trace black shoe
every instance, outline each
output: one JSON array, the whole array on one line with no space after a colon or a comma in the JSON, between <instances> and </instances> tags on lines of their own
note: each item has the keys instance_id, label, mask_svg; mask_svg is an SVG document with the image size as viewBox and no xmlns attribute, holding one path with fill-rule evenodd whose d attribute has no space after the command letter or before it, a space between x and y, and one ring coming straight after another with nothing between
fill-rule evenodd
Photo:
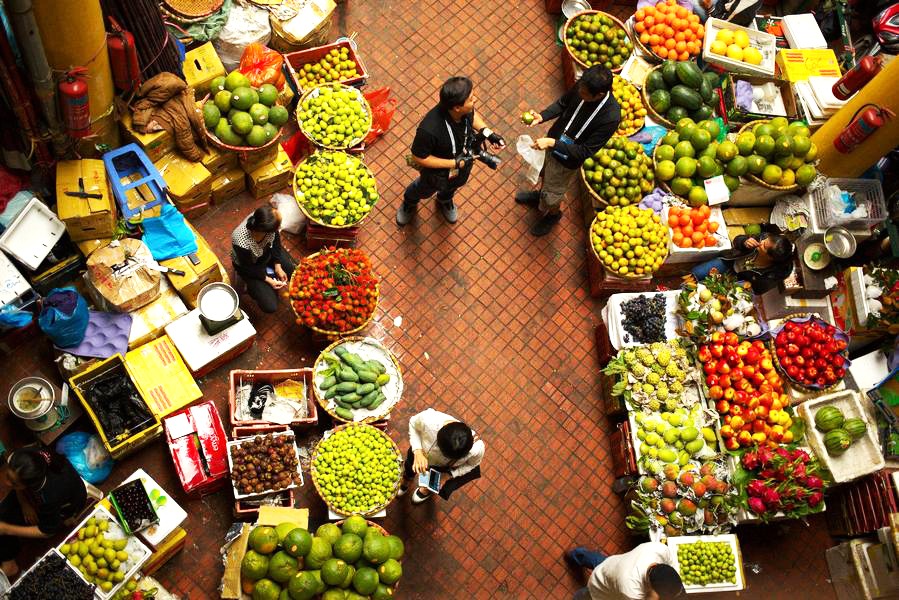
<instances>
[{"instance_id":1,"label":"black shoe","mask_svg":"<svg viewBox=\"0 0 899 600\"><path fill-rule=\"evenodd\" d=\"M553 228L561 219L561 213L553 213L543 216L531 227L530 232L533 236L540 237L549 233Z\"/></svg>"},{"instance_id":2,"label":"black shoe","mask_svg":"<svg viewBox=\"0 0 899 600\"><path fill-rule=\"evenodd\" d=\"M540 197L540 191L522 191L515 194L515 202L518 204L524 205L531 208L538 208Z\"/></svg>"}]
</instances>

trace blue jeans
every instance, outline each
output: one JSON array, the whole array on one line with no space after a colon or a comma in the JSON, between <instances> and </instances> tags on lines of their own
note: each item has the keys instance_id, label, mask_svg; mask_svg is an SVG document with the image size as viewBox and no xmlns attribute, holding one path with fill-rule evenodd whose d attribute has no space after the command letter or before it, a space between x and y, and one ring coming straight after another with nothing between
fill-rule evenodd
<instances>
[{"instance_id":1,"label":"blue jeans","mask_svg":"<svg viewBox=\"0 0 899 600\"><path fill-rule=\"evenodd\" d=\"M591 551L582 547L577 547L570 552L570 555L576 565L585 568L594 569L602 563L608 557L604 554L597 551ZM584 587L575 593L573 600L591 600L591 596L588 588Z\"/></svg>"},{"instance_id":2,"label":"blue jeans","mask_svg":"<svg viewBox=\"0 0 899 600\"><path fill-rule=\"evenodd\" d=\"M699 264L692 269L691 272L698 282L700 282L707 277L713 269L717 269L718 273L723 274L733 272L732 263L718 258L716 258Z\"/></svg>"}]
</instances>

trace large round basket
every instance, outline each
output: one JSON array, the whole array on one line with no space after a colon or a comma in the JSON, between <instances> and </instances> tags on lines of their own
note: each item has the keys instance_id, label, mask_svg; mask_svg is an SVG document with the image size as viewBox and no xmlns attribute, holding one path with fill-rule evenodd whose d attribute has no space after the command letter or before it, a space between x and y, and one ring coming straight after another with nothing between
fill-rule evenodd
<instances>
[{"instance_id":1,"label":"large round basket","mask_svg":"<svg viewBox=\"0 0 899 600\"><path fill-rule=\"evenodd\" d=\"M563 29L563 35L562 35L564 46L568 54L576 64L585 69L591 66L578 58L569 44L567 36L567 31L574 21L578 18L585 15L601 14L608 17L619 27L624 31L628 38L630 38L627 28L622 21L613 15L602 11L594 10L586 10L577 13L567 20ZM625 59L621 66L611 69L612 73L616 74L621 72Z\"/></svg>"},{"instance_id":2,"label":"large round basket","mask_svg":"<svg viewBox=\"0 0 899 600\"><path fill-rule=\"evenodd\" d=\"M255 154L271 148L279 143L282 134L284 130L284 125L279 130L277 135L263 145L259 146L233 146L223 142L208 129L204 128L205 134L211 144L220 149L245 155ZM211 96L203 102L203 106L207 102L212 101Z\"/></svg>"},{"instance_id":3,"label":"large round basket","mask_svg":"<svg viewBox=\"0 0 899 600\"><path fill-rule=\"evenodd\" d=\"M326 367L323 357L325 353L332 352L335 347L347 343L356 343L371 346L373 353L379 354L381 358L385 357L392 365L391 382L396 382L392 388L393 398L389 397L378 409L378 413L367 416L360 420L351 422L360 423L371 423L386 418L394 406L400 401L403 389L402 372L399 364L392 352L375 339L369 337L351 336L337 340L324 349L317 358L313 366L313 388L314 396L319 405L337 422L349 422L338 415L330 405L330 400L326 400L318 385L320 378L317 373Z\"/></svg>"},{"instance_id":4,"label":"large round basket","mask_svg":"<svg viewBox=\"0 0 899 600\"><path fill-rule=\"evenodd\" d=\"M649 99L651 94L647 89L645 82L641 89L641 95L645 109L646 109L649 116L656 122L668 129L674 129L676 124L657 112L651 105ZM652 68L647 74L647 79L649 74L662 68L661 64Z\"/></svg>"},{"instance_id":5,"label":"large round basket","mask_svg":"<svg viewBox=\"0 0 899 600\"><path fill-rule=\"evenodd\" d=\"M327 337L331 339L338 339L359 333L368 327L372 321L377 310L377 306L380 296L380 287L378 282L375 287L377 298L375 308L365 321L357 327L346 331L337 331L327 330L314 326L303 323L303 325L316 333ZM302 322L300 315L297 312L292 300L288 298L292 310L298 322ZM319 256L320 252L309 255L303 260L309 260ZM291 277L291 280L298 275L299 270L297 267ZM288 290L293 286L288 285Z\"/></svg>"},{"instance_id":6,"label":"large round basket","mask_svg":"<svg viewBox=\"0 0 899 600\"><path fill-rule=\"evenodd\" d=\"M370 429L387 440L393 448L398 466L398 475L388 499L383 503L370 508L363 512L353 513L347 513L337 509L326 497L319 486L317 470L315 464L321 448L321 441L314 447L310 460L310 472L312 481L316 491L331 511L339 515L350 516L357 514L361 516L371 516L383 510L396 498L402 478L403 459L399 449L395 442L385 433L376 428L366 424L349 423L335 427L332 431L332 435L351 427L362 427Z\"/></svg>"},{"instance_id":7,"label":"large round basket","mask_svg":"<svg viewBox=\"0 0 899 600\"><path fill-rule=\"evenodd\" d=\"M317 146L331 150L345 150L358 145L365 139L372 127L372 110L370 104L359 89L346 85L334 83L327 83L318 85L310 88L302 94L297 104L296 113L298 125L304 136ZM340 145L333 144L327 145L323 143L312 134L304 125L303 121L299 118L299 114L302 109L303 105L307 100L320 94L323 87L333 87L338 85L345 90L351 91L356 96L357 100L363 107L364 112L367 116L367 125L364 132L360 136Z\"/></svg>"},{"instance_id":8,"label":"large round basket","mask_svg":"<svg viewBox=\"0 0 899 600\"><path fill-rule=\"evenodd\" d=\"M747 172L744 176L753 182L767 189L786 192L798 190L800 186L797 184L790 186L781 186L773 184L769 184L759 177L753 174ZM751 132L755 126L769 122L768 120L755 120L747 123L738 130L738 135L745 132Z\"/></svg>"},{"instance_id":9,"label":"large round basket","mask_svg":"<svg viewBox=\"0 0 899 600\"><path fill-rule=\"evenodd\" d=\"M632 126L624 130L618 129L615 134L616 135L624 137L628 137L640 131L645 125L645 116L644 119L644 124L639 126ZM626 80L619 75L613 76L620 79L633 90L635 96L640 97L645 109L645 100L640 92L633 83Z\"/></svg>"},{"instance_id":10,"label":"large round basket","mask_svg":"<svg viewBox=\"0 0 899 600\"><path fill-rule=\"evenodd\" d=\"M589 195L597 202L603 206L608 206L608 201L601 197L587 180L585 171L582 165L579 169L580 178Z\"/></svg>"},{"instance_id":11,"label":"large round basket","mask_svg":"<svg viewBox=\"0 0 899 600\"><path fill-rule=\"evenodd\" d=\"M598 214L593 220L588 231L588 235L591 240L590 247L592 252L598 263L605 272L615 277L634 280L651 278L655 272L642 274L632 273L623 274L611 273L607 271L599 254L595 246L592 242L592 232L598 218ZM668 253L670 252L671 240L670 228L668 228L667 238L668 238L665 244L666 251L665 256L665 260L667 260Z\"/></svg>"},{"instance_id":12,"label":"large round basket","mask_svg":"<svg viewBox=\"0 0 899 600\"><path fill-rule=\"evenodd\" d=\"M345 229L359 226L371 213L371 210L356 221L342 225L338 225L331 223L327 223L313 216L307 209L304 203L300 199L302 192L298 187L297 180L298 167L302 164L313 159L321 153L316 152L306 158L298 164L294 171L293 184L293 193L298 205L300 209L307 219L323 227L334 229ZM370 177L376 181L372 172L360 159L358 159ZM349 159L352 156L342 151L329 151L335 154L341 154L345 156Z\"/></svg>"},{"instance_id":13,"label":"large round basket","mask_svg":"<svg viewBox=\"0 0 899 600\"><path fill-rule=\"evenodd\" d=\"M366 519L366 522L369 527L374 529L381 533L385 537L391 535L385 528L374 522ZM390 586L393 590L394 596L399 588L399 586L401 579ZM346 519L342 519L335 522L338 527L342 527ZM402 563L402 557L398 562Z\"/></svg>"},{"instance_id":14,"label":"large round basket","mask_svg":"<svg viewBox=\"0 0 899 600\"><path fill-rule=\"evenodd\" d=\"M635 17L633 14L626 22L627 30L635 46L640 52L643 59L651 64L659 64L665 60L660 57L654 52L640 41L640 37L634 28L635 22Z\"/></svg>"},{"instance_id":15,"label":"large round basket","mask_svg":"<svg viewBox=\"0 0 899 600\"><path fill-rule=\"evenodd\" d=\"M770 331L771 337L768 342L768 346L771 354L774 365L779 374L793 387L807 393L821 394L833 391L844 381L841 379L828 386L822 387L807 386L790 377L781 363L776 352L775 338L777 334L787 322L792 320L817 321L825 325L828 325L824 320L817 316L809 313L796 313L784 317L780 325ZM847 344L847 349L844 354L845 362L845 366L848 367L850 362L848 358L848 348L849 336L841 330L837 329L838 334L843 334L839 338L844 336Z\"/></svg>"}]
</instances>

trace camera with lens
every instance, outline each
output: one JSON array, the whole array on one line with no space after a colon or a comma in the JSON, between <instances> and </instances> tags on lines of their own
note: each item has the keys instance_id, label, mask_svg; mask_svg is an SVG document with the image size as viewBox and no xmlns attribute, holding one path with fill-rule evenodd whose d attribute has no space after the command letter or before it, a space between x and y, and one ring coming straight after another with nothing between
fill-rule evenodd
<instances>
[{"instance_id":1,"label":"camera with lens","mask_svg":"<svg viewBox=\"0 0 899 600\"><path fill-rule=\"evenodd\" d=\"M474 140L473 147L469 150L472 154L473 158L484 164L493 170L496 170L502 162L501 158L485 149L485 142L487 139L483 134L479 133Z\"/></svg>"}]
</instances>

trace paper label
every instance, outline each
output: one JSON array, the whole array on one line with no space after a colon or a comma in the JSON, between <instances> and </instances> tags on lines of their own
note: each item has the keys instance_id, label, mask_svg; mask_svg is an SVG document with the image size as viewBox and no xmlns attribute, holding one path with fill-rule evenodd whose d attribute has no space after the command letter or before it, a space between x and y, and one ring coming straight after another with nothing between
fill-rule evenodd
<instances>
[{"instance_id":1,"label":"paper label","mask_svg":"<svg viewBox=\"0 0 899 600\"><path fill-rule=\"evenodd\" d=\"M708 200L708 205L711 206L723 203L729 201L730 191L725 184L723 176L720 175L715 177L704 180L704 185Z\"/></svg>"}]
</instances>

